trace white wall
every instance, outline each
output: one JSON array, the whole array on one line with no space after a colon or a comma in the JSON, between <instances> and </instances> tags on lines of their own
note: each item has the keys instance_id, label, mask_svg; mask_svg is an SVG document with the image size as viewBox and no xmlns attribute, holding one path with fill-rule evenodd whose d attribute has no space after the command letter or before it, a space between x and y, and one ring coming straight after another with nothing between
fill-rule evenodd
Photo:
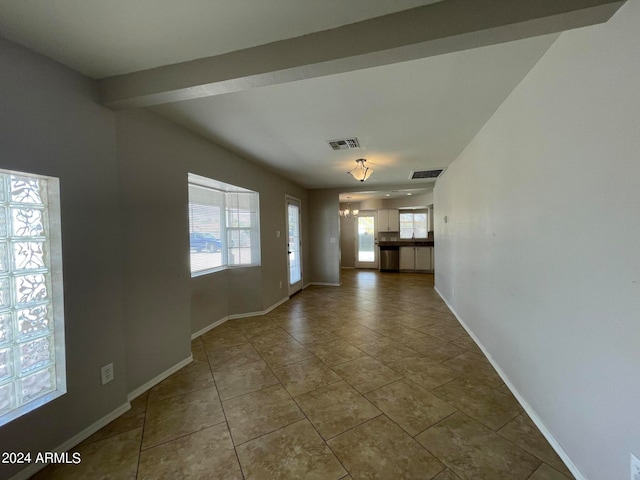
<instances>
[{"instance_id":1,"label":"white wall","mask_svg":"<svg viewBox=\"0 0 640 480\"><path fill-rule=\"evenodd\" d=\"M640 255L638 247L640 228L640 0L631 0L606 24L564 33L438 181L435 189L436 221L436 286L488 352L513 387L578 468L576 476L591 480L629 479L629 452L640 453Z\"/></svg>"},{"instance_id":2,"label":"white wall","mask_svg":"<svg viewBox=\"0 0 640 480\"><path fill-rule=\"evenodd\" d=\"M391 209L395 208L396 209L418 207L424 207L433 204L433 192L431 191L422 194L385 199L383 198L377 199L372 199L366 200L361 203L361 208L364 210Z\"/></svg>"}]
</instances>

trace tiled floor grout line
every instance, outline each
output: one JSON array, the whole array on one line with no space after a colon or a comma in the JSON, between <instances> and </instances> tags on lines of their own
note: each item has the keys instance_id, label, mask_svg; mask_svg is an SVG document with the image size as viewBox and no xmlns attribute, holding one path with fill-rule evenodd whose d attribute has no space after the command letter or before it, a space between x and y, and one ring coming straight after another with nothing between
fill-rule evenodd
<instances>
[{"instance_id":1,"label":"tiled floor grout line","mask_svg":"<svg viewBox=\"0 0 640 480\"><path fill-rule=\"evenodd\" d=\"M287 389L271 367L262 356L261 352L256 349L258 353L271 372L278 381L280 385L297 407L302 414L303 418L286 424L268 432L262 434L254 438L252 438L241 444L237 445L234 444L234 448L237 457L237 447L265 436L294 424L305 419L316 432L325 445L331 450L326 441L320 434L299 404ZM346 477L350 476L349 472L332 450L332 453L347 473ZM242 466L238 457L238 461L242 469ZM263 388L269 388L268 386ZM341 477L342 479L346 476ZM244 477L244 470L243 475Z\"/></svg>"},{"instance_id":2,"label":"tiled floor grout line","mask_svg":"<svg viewBox=\"0 0 640 480\"><path fill-rule=\"evenodd\" d=\"M452 407L457 409L455 411L443 418L434 424L428 427L415 435L411 435L414 439L422 433L438 424L443 421L447 418L460 411L460 410L453 406ZM498 430L502 429L520 415L522 414L519 413L513 417L501 426L495 430L489 429L493 431L498 435ZM423 445L417 442L419 445L440 461L447 469L448 467L444 461L435 455L431 452ZM434 337L445 341L445 342L452 345L454 341L461 339L465 337L460 337L460 339L448 340L444 339L440 337ZM371 329L376 332L394 341L398 341L396 339L378 331L374 329ZM398 424L389 417L387 415L387 418L408 434L410 435L402 426ZM459 378L457 377L453 379L442 384L434 388L438 388L447 384ZM499 435L503 438L516 447L521 448L516 445L509 439L508 439L502 435ZM467 372L462 371L455 369L459 374L467 374ZM427 332L423 332L417 329L413 328L415 330L421 333L426 333L431 336L434 336ZM535 455L532 455L542 463L546 463L540 459ZM466 348L462 348L467 352L476 353ZM443 364L450 359L449 359L438 362L439 364ZM496 389L502 385L497 386L492 388ZM433 394L430 389L426 390ZM455 356L450 358L455 358L460 355ZM536 472L535 471L530 474L532 475ZM440 322L435 322L436 325ZM413 327L408 327L404 326L407 328L411 328ZM378 387L383 388L384 386ZM418 354L420 352L415 352ZM403 380L401 379L396 381ZM446 401L447 405L449 405ZM440 399L443 401L445 400ZM407 377L402 377L405 378ZM374 389L375 390L378 388ZM370 392L365 392L368 393ZM531 452L526 452L529 453Z\"/></svg>"},{"instance_id":3,"label":"tiled floor grout line","mask_svg":"<svg viewBox=\"0 0 640 480\"><path fill-rule=\"evenodd\" d=\"M258 353L271 372L278 381L280 385L289 397L296 405L298 409L302 414L304 418L311 423L310 419L309 419L304 411L295 400L277 375L276 375L274 370L262 356L261 352L258 351ZM300 420L295 421L290 423L282 427L280 427L272 431L267 433L273 433L273 432L286 427L295 423ZM262 436L267 435L265 434L255 438L259 438ZM256 440L255 439L247 440L249 441Z\"/></svg>"},{"instance_id":4,"label":"tiled floor grout line","mask_svg":"<svg viewBox=\"0 0 640 480\"><path fill-rule=\"evenodd\" d=\"M345 379L343 378L329 366L316 356L303 344L302 344L304 348L308 350L312 354L316 360L320 362L340 378L337 382L334 382L303 393L294 398L284 385L273 369L264 358L261 352L255 349L272 373L278 380L283 388L287 393L289 397L294 403L311 426L347 473L346 476L350 476L350 472L340 459L338 455L333 451L327 441L331 439L326 439L321 435L296 398L297 398L322 389L339 382L339 381L343 381L352 388L368 402L373 405L366 397ZM383 412L378 409L380 413L374 417L358 424L330 438L334 438L343 434L376 418L383 416L387 417ZM256 439L287 427L301 420L297 420L286 425L249 440L245 443L256 440ZM304 362L309 359L299 361L288 365L291 365ZM332 341L331 341L321 343L328 343ZM300 343L296 338L295 340Z\"/></svg>"},{"instance_id":5,"label":"tiled floor grout line","mask_svg":"<svg viewBox=\"0 0 640 480\"><path fill-rule=\"evenodd\" d=\"M148 447L141 450L141 453L146 452L155 448L175 441L184 438L188 437L195 433L197 433L222 424L226 422L226 416L224 420L217 423L200 428L167 440L161 442Z\"/></svg>"},{"instance_id":6,"label":"tiled floor grout line","mask_svg":"<svg viewBox=\"0 0 640 480\"><path fill-rule=\"evenodd\" d=\"M311 420L307 418L308 422L322 441L324 444L329 450L347 473L347 476L352 475L339 457L333 450L328 443L328 440L323 437L317 429ZM346 476L343 476L339 478L343 478Z\"/></svg>"},{"instance_id":7,"label":"tiled floor grout line","mask_svg":"<svg viewBox=\"0 0 640 480\"><path fill-rule=\"evenodd\" d=\"M380 410L378 411L381 412L373 417L367 419L356 425L354 425L343 431L325 440L325 442L327 442L341 436L342 435L366 424L382 416L390 420L390 419L385 413Z\"/></svg>"},{"instance_id":8,"label":"tiled floor grout line","mask_svg":"<svg viewBox=\"0 0 640 480\"><path fill-rule=\"evenodd\" d=\"M149 396L148 392L145 392L146 397L145 406L144 418L142 428L142 432L140 438L140 443L138 449L138 456L136 464L136 469L135 478L137 479L139 475L140 469L140 463L142 455L142 446L144 438L144 433L145 429L148 410L149 400Z\"/></svg>"},{"instance_id":9,"label":"tiled floor grout line","mask_svg":"<svg viewBox=\"0 0 640 480\"><path fill-rule=\"evenodd\" d=\"M353 460L350 452L348 455L342 450L345 448L344 440L335 444L340 451L334 451L328 442L363 426L377 419L380 420L382 418L394 425L393 431L397 426L399 436L401 431L404 438L411 439L411 443L420 445L420 449L435 457L441 466L445 469L433 475L437 477L446 470L453 472L448 452L444 452L432 440L441 438L439 433L424 437L425 443L432 448L436 448L442 456L442 458L428 449L427 447L415 439L429 430L442 424L450 429L453 424L448 421L456 414L462 414L469 419L470 424L481 426L491 432L491 435L497 436L506 442L505 446L508 450L510 445L533 458L528 460L529 465L534 466L537 460L538 464L533 471L526 476L529 480L543 464L552 469L557 470L518 440L518 434L522 435L524 424L522 423L527 416L520 407L518 413L513 414L511 406L497 417L492 417L491 413L486 419L495 418L488 423L501 425L499 427L490 428L483 423L486 420L476 420L465 412L474 410L468 410L464 402L461 405L466 407L461 410L459 407L451 404L433 392L460 379L462 376L472 375L475 367L468 363L463 363L469 359L474 360L470 357L466 359L464 357L456 362L458 368L454 368L444 363L470 353L484 356L468 347L474 346L461 342L461 345L452 343L460 340L468 339L467 335L454 338L449 333L453 334L455 332L448 329L459 327L459 324L449 321L451 313L440 308L430 308L428 305L437 306L438 297L427 295L428 298L421 305L410 301L413 295L410 292L417 292L429 283L423 280L428 276L396 277L399 281L408 278L392 290L385 290L385 277L376 275L374 278L370 274L345 276L346 279L341 288L313 287L275 310L274 317L267 315L242 323L241 321L225 322L226 328L215 329L192 342L192 349L201 348L205 358L196 361L206 361L208 369L200 369L200 366L192 371L186 371L187 376L175 382L168 383L168 387L155 392L165 392L170 394L157 402L183 397L213 387L209 386L201 387L201 374L203 375L202 380L208 381L204 377L210 378L210 381L217 394L217 400L222 416L225 419L217 423L198 429L144 449L142 448L145 434L151 425L152 428L156 423L155 415L152 422L149 422L149 409L155 402L151 400L153 391L146 392L144 417L141 412L128 418L127 422L121 425L127 428L95 441L94 442L108 439L115 436L141 427L140 443L137 445L137 460L135 464L135 479L146 472L148 465L145 467L141 461L145 452L210 428L218 427L221 435L223 422L230 440L230 447L233 448L238 470L244 479L248 474L239 459L238 449L250 442L260 439L299 422L306 421L349 476L351 473L338 455L346 455L344 458L350 462ZM286 397L287 401L292 401L291 407L287 406L291 410L297 409L296 420L290 420L288 415L281 417L286 424L265 432L264 429L251 430L261 434L236 445L232 435L228 415L235 415L230 409L231 403L247 396L275 387L284 390L286 396L274 397L274 399ZM398 422L389 416L394 410L388 410L383 403L380 409L367 395L379 389L384 389L395 383L406 382L410 389L411 394L420 396L420 391L425 391L454 410L412 436L399 422L402 421L402 416L398 416ZM401 346L404 349L415 351L415 356L452 369L457 376L454 378L432 388L424 387L421 382L414 381L400 372L389 366L395 362L411 357L395 358L393 351L389 354L383 350L388 347L380 346L382 354L374 356L360 349L353 341L337 335L334 332L343 328L368 331L378 336L375 339L364 342L356 338L355 341L361 344L382 342L384 345L388 340L391 346ZM257 357L267 368L264 371L265 377L269 371L276 381L275 383L237 395L224 400L221 399L212 360L214 358L222 365L228 361L230 366L224 368L229 376L229 370L233 376L233 368L237 366L232 362L242 361L242 349L230 353L228 357L219 356L218 353L240 345L249 345L251 350L257 352ZM338 397L330 396L348 390L345 386L327 390L327 394L324 393L314 396L314 393L343 381L349 388L355 392L353 399L357 393L357 403L362 399L376 408L368 414L378 413L374 416L363 421L360 421L365 415L356 415L346 425L341 424L336 428L332 427L326 431L333 436L325 439L312 421L311 416L315 417L316 413L325 415L325 417L317 416L317 422L325 422L326 413L322 413L325 408L321 402L317 407L315 406L309 411L309 416L302 407L299 399L311 394L309 398L313 403L317 398L325 398L322 402L329 406ZM334 369L350 362L367 357L390 369L401 377L377 386L362 393ZM322 370L332 371L338 379L327 384L323 384L298 395L295 398L275 372L312 360L322 366ZM448 357L447 352L455 352L457 350L452 348L445 349L437 352L433 359L426 354L428 346L424 350L425 354L410 347L404 342L410 343L412 332L425 333L427 336L442 343L442 346L450 345L458 347L460 352ZM311 357L276 366L276 362L283 360L289 353L286 348L271 350L274 346L290 344L289 342L295 342L302 347ZM362 352L364 356L338 362L330 366L311 350L330 352L324 357L331 361L341 353L338 345L346 347L348 346ZM316 330L322 335L324 331L331 332L332 339L315 343L311 334L311 342L304 344L294 336L299 332ZM274 332L286 332L287 339L269 346L262 345L257 349L262 334L261 329L263 328L265 333ZM508 391L504 392L497 389L503 388L504 383L493 386L490 378L485 381L482 373L478 381L491 388L487 389L488 399L508 396ZM357 299L357 302L364 302L364 308L360 309L360 313L350 314L352 297ZM409 309L398 309L388 308L389 302L399 301L400 304L415 305ZM417 318L428 316L426 325L420 325L417 329L403 322L417 322ZM315 375L303 368L297 370L314 384L322 376L313 378L310 375ZM384 433L379 428L385 423L373 424L365 430L370 432L379 432L384 439ZM427 331L421 331L419 328L427 328L430 325L438 325L430 329L449 337L447 340ZM508 432L505 430L502 433L501 430L517 420L519 421L514 424L516 430L510 430L513 439L505 437ZM335 346L335 350L315 348L332 342L343 342ZM235 337L243 339L242 344L226 345L226 341L234 344ZM373 374L377 376L371 378L380 379L375 370L362 370L367 372L366 375ZM247 410L248 421L252 423L253 408ZM273 365L266 360L265 352L270 351ZM133 419L137 425L134 428L128 428L129 423ZM464 382L454 388L470 388ZM349 428L336 434L332 432L338 431L341 427L349 426ZM245 457L245 462L252 468L254 464ZM264 399L272 398L265 394L256 398ZM438 417L434 416L423 417L432 421ZM249 389L258 384L245 383ZM414 419L415 427L424 427ZM411 423L406 423L406 427L415 430ZM481 410L477 418L485 418ZM212 342L208 344L203 337L208 337ZM305 322L310 328L300 328ZM362 433L354 433L357 438L361 438ZM253 356L247 347L247 356ZM290 353L294 359L298 352ZM425 376L429 384L434 382ZM480 399L480 405L484 405L484 400ZM369 281L370 278L383 280ZM405 320L397 320L396 318L404 317ZM432 347L439 347L440 344L432 345ZM369 441L365 435L365 444ZM524 475L517 477L524 480ZM514 416L504 421L512 414ZM240 438L247 433L241 433ZM445 427L439 429L441 433ZM400 355L404 354L404 350L401 351ZM352 422L361 422L353 425ZM262 416L264 413L256 412ZM140 471L142 465L144 472ZM394 396L389 399L399 398ZM518 420L521 415L523 420ZM331 311L325 315L325 311ZM384 334L380 330L386 330ZM272 336L278 338L278 334ZM439 377L431 377L433 380ZM289 331L288 328L296 330ZM239 366L245 365L247 361ZM379 293L384 290L384 294ZM304 296L305 292L309 295ZM314 313L319 312L317 316ZM215 333L216 330L220 335Z\"/></svg>"},{"instance_id":10,"label":"tiled floor grout line","mask_svg":"<svg viewBox=\"0 0 640 480\"><path fill-rule=\"evenodd\" d=\"M301 413L303 414L303 418L299 418L290 422L285 425L280 426L272 429L273 430L266 431L255 437L253 437L243 442L236 444L234 442L234 447L237 452L237 448L246 445L246 444L254 441L269 435L273 433L288 427L300 421L307 420L311 423L307 417L301 409Z\"/></svg>"},{"instance_id":11,"label":"tiled floor grout line","mask_svg":"<svg viewBox=\"0 0 640 480\"><path fill-rule=\"evenodd\" d=\"M416 434L412 436L414 438L420 435L430 429L445 421L448 418L459 412L463 413L465 412L462 412L458 409L456 407L452 406L452 408L456 408L455 411L438 420L438 421L427 427L423 430Z\"/></svg>"},{"instance_id":12,"label":"tiled floor grout line","mask_svg":"<svg viewBox=\"0 0 640 480\"><path fill-rule=\"evenodd\" d=\"M147 404L145 408L145 419L143 425L142 437L140 441L140 454L138 457L138 469L140 462L140 456L146 451L177 440L181 438L185 438L195 433L214 427L223 423L228 423L220 397L211 366L206 350L203 348L204 352L207 357L206 361L209 366L209 373L211 373L211 379L213 382L213 387L205 387L193 389L188 392L170 396L154 402L151 401L149 393L145 393L147 396ZM158 403L177 398L186 396L196 392L208 389L209 388L215 388L217 397L225 419L222 421L190 432L154 445L146 448L142 448L144 441L144 431L146 426L147 414L149 411L149 403Z\"/></svg>"},{"instance_id":13,"label":"tiled floor grout line","mask_svg":"<svg viewBox=\"0 0 640 480\"><path fill-rule=\"evenodd\" d=\"M215 387L218 399L225 421L229 434L238 466L239 466L241 475L245 480L246 476L238 455L237 449L234 443L230 427L225 409L224 404L220 396L220 393L218 389L213 370L206 348L203 348L206 357L214 387Z\"/></svg>"}]
</instances>

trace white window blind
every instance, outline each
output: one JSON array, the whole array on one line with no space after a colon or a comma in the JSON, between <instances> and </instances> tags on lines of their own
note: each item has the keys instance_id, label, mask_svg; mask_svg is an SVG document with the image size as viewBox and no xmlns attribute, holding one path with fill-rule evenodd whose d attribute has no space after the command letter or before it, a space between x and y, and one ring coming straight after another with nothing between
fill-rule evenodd
<instances>
[{"instance_id":1,"label":"white window blind","mask_svg":"<svg viewBox=\"0 0 640 480\"><path fill-rule=\"evenodd\" d=\"M413 213L415 212L407 213L401 212L399 216L400 220L400 239L423 238L427 238L428 234L428 213Z\"/></svg>"},{"instance_id":2,"label":"white window blind","mask_svg":"<svg viewBox=\"0 0 640 480\"><path fill-rule=\"evenodd\" d=\"M190 173L188 177L189 187L189 221L191 272L193 276L228 267L251 266L260 265L259 195L257 192Z\"/></svg>"},{"instance_id":3,"label":"white window blind","mask_svg":"<svg viewBox=\"0 0 640 480\"><path fill-rule=\"evenodd\" d=\"M53 178L0 170L0 426L50 401L66 392L65 356L59 199L59 181Z\"/></svg>"}]
</instances>

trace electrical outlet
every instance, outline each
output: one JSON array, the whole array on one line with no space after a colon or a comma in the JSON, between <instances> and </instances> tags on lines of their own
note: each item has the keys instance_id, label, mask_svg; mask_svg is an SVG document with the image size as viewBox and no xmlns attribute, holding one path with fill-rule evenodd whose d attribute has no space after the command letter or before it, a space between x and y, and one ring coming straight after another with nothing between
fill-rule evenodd
<instances>
[{"instance_id":1,"label":"electrical outlet","mask_svg":"<svg viewBox=\"0 0 640 480\"><path fill-rule=\"evenodd\" d=\"M631 480L640 480L640 459L633 454L631 454L630 469L631 470L630 477Z\"/></svg>"},{"instance_id":2,"label":"electrical outlet","mask_svg":"<svg viewBox=\"0 0 640 480\"><path fill-rule=\"evenodd\" d=\"M109 363L111 364L106 365L101 368L101 377L102 385L104 385L114 380L114 368L113 363Z\"/></svg>"},{"instance_id":3,"label":"electrical outlet","mask_svg":"<svg viewBox=\"0 0 640 480\"><path fill-rule=\"evenodd\" d=\"M279 283L279 287L282 288L283 284L283 283L281 280Z\"/></svg>"}]
</instances>

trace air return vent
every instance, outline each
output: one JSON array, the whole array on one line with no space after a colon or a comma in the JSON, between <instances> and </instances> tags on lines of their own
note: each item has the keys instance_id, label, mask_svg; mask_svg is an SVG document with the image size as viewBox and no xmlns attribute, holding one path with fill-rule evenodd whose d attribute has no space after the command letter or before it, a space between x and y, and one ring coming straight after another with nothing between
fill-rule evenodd
<instances>
[{"instance_id":1,"label":"air return vent","mask_svg":"<svg viewBox=\"0 0 640 480\"><path fill-rule=\"evenodd\" d=\"M437 178L443 171L443 169L436 169L438 170L434 170L412 171L409 178L410 179L422 179Z\"/></svg>"},{"instance_id":2,"label":"air return vent","mask_svg":"<svg viewBox=\"0 0 640 480\"><path fill-rule=\"evenodd\" d=\"M356 137L352 137L354 138L349 138L332 140L328 141L329 145L334 150L342 150L360 148L360 145Z\"/></svg>"}]
</instances>

